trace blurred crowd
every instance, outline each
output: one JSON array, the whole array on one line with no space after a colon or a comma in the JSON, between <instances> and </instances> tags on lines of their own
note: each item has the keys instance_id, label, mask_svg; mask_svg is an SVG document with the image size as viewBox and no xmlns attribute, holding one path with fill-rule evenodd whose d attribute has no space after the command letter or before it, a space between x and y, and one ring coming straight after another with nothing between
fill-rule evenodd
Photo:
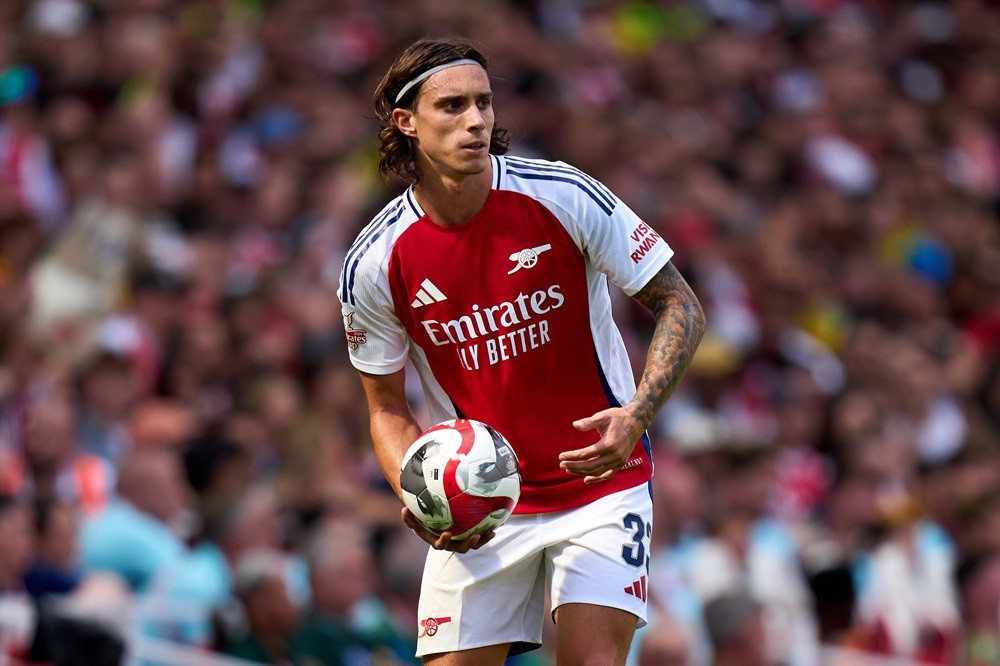
<instances>
[{"instance_id":1,"label":"blurred crowd","mask_svg":"<svg viewBox=\"0 0 1000 666\"><path fill-rule=\"evenodd\" d=\"M459 34L482 42L490 55L498 121L512 131L514 154L565 160L603 181L666 239L708 314L709 331L684 382L653 424L656 519L650 563L652 619L635 642L635 664L804 665L817 664L819 645L973 666L1000 663L1000 36L1000 6L988 0L893 2L886 0L691 0L684 2L589 0L287 0L6 0L0 4L0 594L77 598L132 609L143 633L267 663L411 663L423 545L401 527L398 505L371 456L364 397L347 357L336 287L343 256L357 232L403 184L379 180L371 94L389 62L415 37ZM616 316L640 371L653 320L619 293ZM519 663L552 663L543 649Z\"/></svg>"}]
</instances>

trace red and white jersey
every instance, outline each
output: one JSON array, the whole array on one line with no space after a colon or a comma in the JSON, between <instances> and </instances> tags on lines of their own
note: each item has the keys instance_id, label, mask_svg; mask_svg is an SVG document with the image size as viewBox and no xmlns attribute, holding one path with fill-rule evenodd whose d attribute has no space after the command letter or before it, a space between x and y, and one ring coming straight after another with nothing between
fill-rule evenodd
<instances>
[{"instance_id":1,"label":"red and white jersey","mask_svg":"<svg viewBox=\"0 0 1000 666\"><path fill-rule=\"evenodd\" d=\"M345 258L340 290L351 361L357 369L370 374L388 374L402 369L409 357L420 376L431 417L437 422L453 418L474 418L495 427L512 443L521 464L523 488L515 513L547 512L580 506L602 496L649 481L652 470L648 440L643 435L623 469L609 481L590 485L559 468L558 453L587 446L600 439L597 431L579 432L572 421L629 401L636 389L624 343L612 319L608 277L630 296L638 291L671 259L672 249L604 185L565 163L493 155L493 185L481 212L461 226L441 226L422 213L410 188L384 208L361 233Z\"/></svg>"}]
</instances>

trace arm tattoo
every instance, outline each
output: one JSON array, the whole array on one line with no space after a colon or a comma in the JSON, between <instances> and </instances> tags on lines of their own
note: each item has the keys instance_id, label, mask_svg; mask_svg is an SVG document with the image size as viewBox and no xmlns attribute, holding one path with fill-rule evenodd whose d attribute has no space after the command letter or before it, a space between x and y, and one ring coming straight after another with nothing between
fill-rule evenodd
<instances>
[{"instance_id":1,"label":"arm tattoo","mask_svg":"<svg viewBox=\"0 0 1000 666\"><path fill-rule=\"evenodd\" d=\"M667 264L633 297L652 312L657 322L649 348L645 367L635 396L628 405L629 411L646 429L652 421L655 414L673 392L687 368L704 333L706 325L705 317L697 298L685 280L671 263Z\"/></svg>"}]
</instances>

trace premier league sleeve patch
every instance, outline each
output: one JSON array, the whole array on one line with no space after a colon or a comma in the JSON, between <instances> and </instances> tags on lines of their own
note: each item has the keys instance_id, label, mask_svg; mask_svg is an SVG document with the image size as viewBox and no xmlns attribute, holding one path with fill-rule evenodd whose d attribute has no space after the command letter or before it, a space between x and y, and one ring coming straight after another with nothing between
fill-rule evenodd
<instances>
[{"instance_id":1,"label":"premier league sleeve patch","mask_svg":"<svg viewBox=\"0 0 1000 666\"><path fill-rule=\"evenodd\" d=\"M359 347L367 342L367 332L363 329L353 327L353 321L356 311L352 311L344 316L346 337L347 337L348 347L352 350L357 350Z\"/></svg>"}]
</instances>

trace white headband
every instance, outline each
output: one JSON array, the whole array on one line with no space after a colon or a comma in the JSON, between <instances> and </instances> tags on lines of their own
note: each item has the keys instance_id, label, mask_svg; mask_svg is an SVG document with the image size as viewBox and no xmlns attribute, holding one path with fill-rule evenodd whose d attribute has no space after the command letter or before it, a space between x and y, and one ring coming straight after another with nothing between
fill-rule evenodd
<instances>
[{"instance_id":1,"label":"white headband","mask_svg":"<svg viewBox=\"0 0 1000 666\"><path fill-rule=\"evenodd\" d=\"M405 84L397 95L394 103L399 104L400 100L414 87L427 79L434 74L446 69L457 66L466 65L476 65L482 67L481 63L473 59L460 59L431 68L419 75L415 77Z\"/></svg>"}]
</instances>

